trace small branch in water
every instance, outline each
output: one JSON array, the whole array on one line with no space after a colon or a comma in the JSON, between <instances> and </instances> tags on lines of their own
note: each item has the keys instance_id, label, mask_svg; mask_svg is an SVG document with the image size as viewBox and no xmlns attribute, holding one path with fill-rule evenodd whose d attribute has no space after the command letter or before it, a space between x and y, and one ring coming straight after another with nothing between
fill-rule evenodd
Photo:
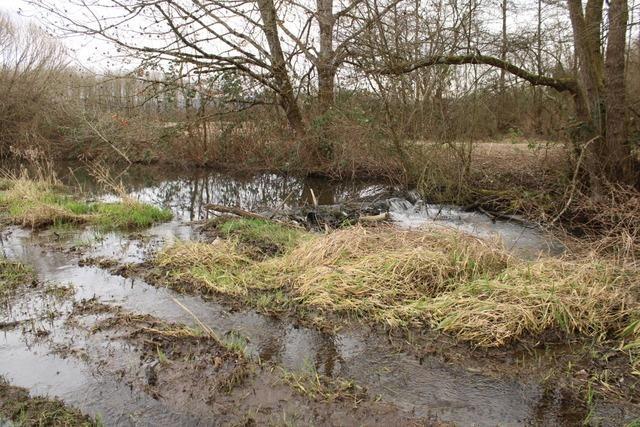
<instances>
[{"instance_id":1,"label":"small branch in water","mask_svg":"<svg viewBox=\"0 0 640 427\"><path fill-rule=\"evenodd\" d=\"M259 219L267 221L273 221L268 218L264 216L239 208L235 207L230 207L221 205L213 204L208 204L203 206L206 210L233 214L242 217L255 219Z\"/></svg>"},{"instance_id":2,"label":"small branch in water","mask_svg":"<svg viewBox=\"0 0 640 427\"><path fill-rule=\"evenodd\" d=\"M172 300L180 307L192 317L209 337L219 342L220 341L216 333L209 327L205 324L188 308L183 304L179 302L176 298L172 297Z\"/></svg>"}]
</instances>

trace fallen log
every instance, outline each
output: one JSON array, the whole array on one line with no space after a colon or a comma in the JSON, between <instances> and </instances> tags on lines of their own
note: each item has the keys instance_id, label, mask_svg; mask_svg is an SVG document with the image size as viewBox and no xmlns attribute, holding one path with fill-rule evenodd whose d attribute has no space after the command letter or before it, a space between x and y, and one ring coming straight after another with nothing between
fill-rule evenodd
<instances>
[{"instance_id":1,"label":"fallen log","mask_svg":"<svg viewBox=\"0 0 640 427\"><path fill-rule=\"evenodd\" d=\"M210 211L216 211L216 212L232 214L242 217L254 219L258 219L267 221L271 221L271 219L259 214L245 210L240 208L214 204L207 204L203 206L203 208Z\"/></svg>"},{"instance_id":2,"label":"fallen log","mask_svg":"<svg viewBox=\"0 0 640 427\"><path fill-rule=\"evenodd\" d=\"M202 207L209 211L214 211L223 214L232 214L241 217L272 222L298 228L300 220L306 223L308 227L333 228L338 228L346 222L353 224L357 222L368 223L382 222L389 219L388 212L370 215L359 215L358 208L353 208L349 209L345 212L343 205L319 205L311 211L299 208L284 212L276 212L264 215L242 209L237 207L214 204L207 204Z\"/></svg>"},{"instance_id":3,"label":"fallen log","mask_svg":"<svg viewBox=\"0 0 640 427\"><path fill-rule=\"evenodd\" d=\"M285 226L295 228L304 228L299 224L292 219L286 220L277 219L262 215L236 207L227 206L214 204L207 204L202 207L209 211L213 211L222 213L227 214L232 214L240 217L259 220L275 223Z\"/></svg>"},{"instance_id":4,"label":"fallen log","mask_svg":"<svg viewBox=\"0 0 640 427\"><path fill-rule=\"evenodd\" d=\"M358 221L363 222L375 222L384 221L389 219L389 214L388 212L384 212L377 215L365 215L359 216Z\"/></svg>"}]
</instances>

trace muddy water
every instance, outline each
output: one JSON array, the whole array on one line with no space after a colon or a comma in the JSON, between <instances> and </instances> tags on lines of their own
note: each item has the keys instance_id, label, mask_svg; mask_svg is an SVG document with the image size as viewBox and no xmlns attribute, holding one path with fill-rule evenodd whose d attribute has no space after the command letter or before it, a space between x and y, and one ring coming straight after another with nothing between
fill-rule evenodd
<instances>
[{"instance_id":1,"label":"muddy water","mask_svg":"<svg viewBox=\"0 0 640 427\"><path fill-rule=\"evenodd\" d=\"M168 289L156 288L140 280L123 278L96 267L80 267L74 249L83 248L83 256L104 256L124 262L139 262L151 251L169 240L194 238L191 228L178 221L158 226L133 239L115 233L101 234L87 230L62 236L47 232L36 235L14 227L3 234L2 247L5 256L34 266L41 279L73 286L76 301L95 297L101 302L120 306L137 313L149 313L163 320L192 324L194 319L174 302L179 301L221 336L235 330L249 338L249 354L278 364L289 370L307 370L311 365L325 375L351 378L368 389L369 393L395 405L408 414L467 425L576 424L585 415L576 402L563 396L561 391L542 386L535 381L480 372L444 361L437 357L422 359L395 350L383 336L363 328L344 331L335 335L329 335L284 321L264 316L250 310L229 310L224 306L196 297L179 295ZM128 387L112 376L97 374L79 360L59 357L51 343L65 344L64 325L43 319L50 312L69 312L70 301L60 303L43 296L26 298L14 305L10 313L2 313L2 319L37 319L27 323L31 328L49 331L47 343L30 340L17 329L6 331L0 337L0 374L14 384L26 387L34 392L58 396L92 414L99 414L108 425L196 425L207 421L163 406L161 402ZM624 418L625 413L603 406L600 410L613 420Z\"/></svg>"}]
</instances>

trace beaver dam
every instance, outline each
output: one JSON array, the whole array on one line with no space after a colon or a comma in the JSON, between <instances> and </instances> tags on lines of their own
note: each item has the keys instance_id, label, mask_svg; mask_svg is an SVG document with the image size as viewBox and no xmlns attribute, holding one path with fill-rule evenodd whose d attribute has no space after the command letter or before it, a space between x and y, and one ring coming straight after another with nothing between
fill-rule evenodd
<instances>
[{"instance_id":1,"label":"beaver dam","mask_svg":"<svg viewBox=\"0 0 640 427\"><path fill-rule=\"evenodd\" d=\"M577 248L518 218L500 218L475 209L431 204L402 189L375 182L333 182L266 174L242 178L197 172L190 175L124 174L121 188L99 186L78 173L61 175L63 183L14 175L3 180L0 194L2 259L0 266L0 425L478 425L638 425L640 421L640 274L636 268Z\"/></svg>"}]
</instances>

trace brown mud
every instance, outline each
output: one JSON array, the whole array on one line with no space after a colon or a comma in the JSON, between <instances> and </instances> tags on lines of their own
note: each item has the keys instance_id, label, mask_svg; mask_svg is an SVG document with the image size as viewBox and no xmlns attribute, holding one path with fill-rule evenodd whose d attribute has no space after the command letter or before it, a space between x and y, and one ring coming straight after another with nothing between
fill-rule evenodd
<instances>
[{"instance_id":1,"label":"brown mud","mask_svg":"<svg viewBox=\"0 0 640 427\"><path fill-rule=\"evenodd\" d=\"M71 334L78 334L74 341L83 345L57 346L54 351L64 357L80 356L86 363L98 365L101 373L116 376L134 390L151 396L159 401L171 411L181 411L216 425L240 425L253 422L262 425L271 423L280 424L286 420L304 425L389 425L389 423L422 424L421 420L413 419L394 406L375 401L363 395L356 401L350 398L348 390L338 391L332 399L311 398L290 386L282 375L282 371L267 363L259 363L245 356L243 352L221 339L208 335L200 330L180 324L163 322L149 315L138 315L127 312L118 307L103 305L92 300L77 304L66 323L73 324Z\"/></svg>"}]
</instances>

